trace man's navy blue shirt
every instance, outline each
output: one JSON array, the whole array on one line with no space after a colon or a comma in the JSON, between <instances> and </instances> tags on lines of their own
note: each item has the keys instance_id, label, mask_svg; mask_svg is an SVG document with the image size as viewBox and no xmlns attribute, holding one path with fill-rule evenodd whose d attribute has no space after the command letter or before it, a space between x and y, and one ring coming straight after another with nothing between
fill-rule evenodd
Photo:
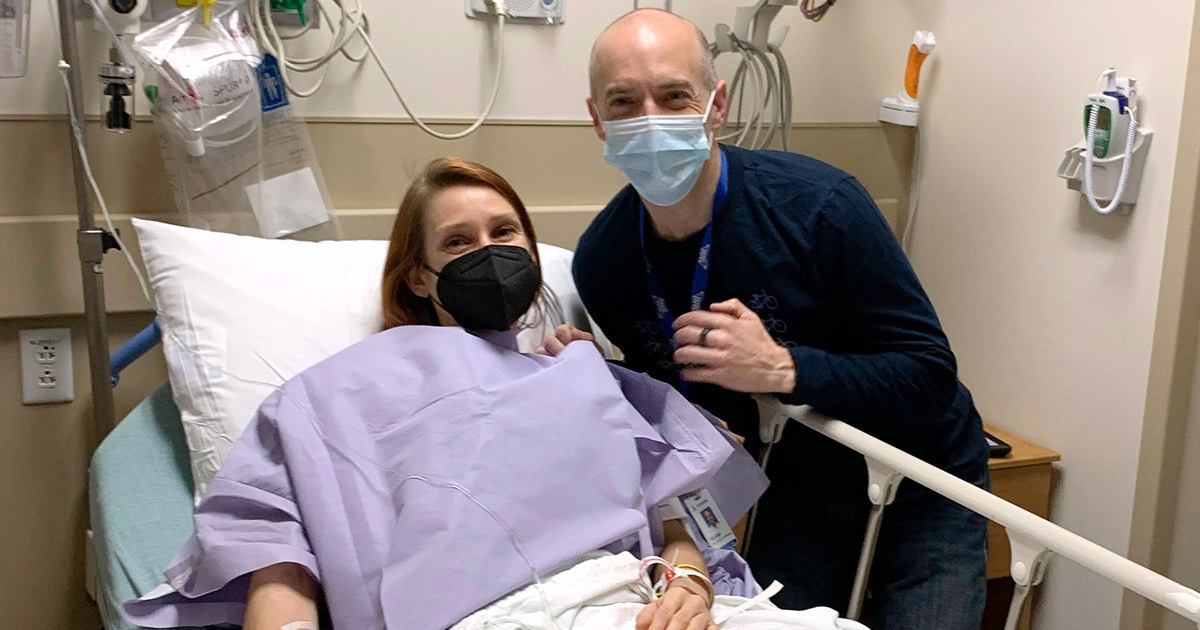
<instances>
[{"instance_id":1,"label":"man's navy blue shirt","mask_svg":"<svg viewBox=\"0 0 1200 630\"><path fill-rule=\"evenodd\" d=\"M716 210L706 306L736 297L759 315L770 334L790 351L796 366L795 390L780 397L787 403L812 405L816 410L845 421L950 472L968 474L988 458L980 420L966 388L958 381L955 359L932 306L893 233L866 190L850 174L801 154L724 148L729 164L729 191L724 205ZM664 241L647 228L645 255L639 237L640 198L629 185L611 201L582 236L574 260L574 276L585 307L607 336L624 352L627 366L678 384L678 368L671 359L673 346L661 331L651 300L644 261L648 256L673 315L687 311L702 232L684 241ZM862 457L792 422L771 457L772 491L865 499L865 468ZM706 385L690 384L688 397L730 424L753 452L759 448L757 408L749 396Z\"/></svg>"}]
</instances>

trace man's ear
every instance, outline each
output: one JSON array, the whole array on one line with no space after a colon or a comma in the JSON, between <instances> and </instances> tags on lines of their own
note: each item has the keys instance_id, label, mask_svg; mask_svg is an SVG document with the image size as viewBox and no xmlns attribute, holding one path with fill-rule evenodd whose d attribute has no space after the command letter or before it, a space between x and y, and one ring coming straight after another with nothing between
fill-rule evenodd
<instances>
[{"instance_id":1,"label":"man's ear","mask_svg":"<svg viewBox=\"0 0 1200 630\"><path fill-rule=\"evenodd\" d=\"M593 99L589 97L586 101L589 113L591 117L595 133L602 141L606 140L606 135L603 129L602 123L595 103Z\"/></svg>"},{"instance_id":2,"label":"man's ear","mask_svg":"<svg viewBox=\"0 0 1200 630\"><path fill-rule=\"evenodd\" d=\"M725 121L728 114L728 87L725 80L719 80L717 85L714 90L715 94L709 118L709 124L712 129L718 129Z\"/></svg>"}]
</instances>

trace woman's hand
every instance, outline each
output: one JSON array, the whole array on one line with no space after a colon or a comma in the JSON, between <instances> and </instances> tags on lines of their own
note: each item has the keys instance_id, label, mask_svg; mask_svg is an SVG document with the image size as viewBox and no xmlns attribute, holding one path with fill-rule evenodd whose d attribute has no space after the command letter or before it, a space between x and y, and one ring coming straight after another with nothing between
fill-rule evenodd
<instances>
[{"instance_id":1,"label":"woman's hand","mask_svg":"<svg viewBox=\"0 0 1200 630\"><path fill-rule=\"evenodd\" d=\"M718 630L718 626L713 622L706 589L691 578L680 578L671 582L662 597L644 607L636 619L636 630Z\"/></svg>"},{"instance_id":2,"label":"woman's hand","mask_svg":"<svg viewBox=\"0 0 1200 630\"><path fill-rule=\"evenodd\" d=\"M565 324L557 327L554 335L545 338L543 345L535 349L535 353L553 357L556 356L565 349L567 345L575 341L589 341L593 343L599 352L603 353L593 334Z\"/></svg>"}]
</instances>

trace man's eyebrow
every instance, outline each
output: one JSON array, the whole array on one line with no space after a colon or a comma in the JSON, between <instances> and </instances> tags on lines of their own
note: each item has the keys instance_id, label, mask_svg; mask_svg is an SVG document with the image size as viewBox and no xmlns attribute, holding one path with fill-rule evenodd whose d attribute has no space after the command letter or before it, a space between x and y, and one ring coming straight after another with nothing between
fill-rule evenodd
<instances>
[{"instance_id":1,"label":"man's eyebrow","mask_svg":"<svg viewBox=\"0 0 1200 630\"><path fill-rule=\"evenodd\" d=\"M624 95L634 92L631 87L624 85L615 85L608 88L605 93L606 98L618 95Z\"/></svg>"},{"instance_id":2,"label":"man's eyebrow","mask_svg":"<svg viewBox=\"0 0 1200 630\"><path fill-rule=\"evenodd\" d=\"M694 88L691 82L684 79L675 79L657 85L658 90L663 91L677 89L686 89L690 90Z\"/></svg>"}]
</instances>

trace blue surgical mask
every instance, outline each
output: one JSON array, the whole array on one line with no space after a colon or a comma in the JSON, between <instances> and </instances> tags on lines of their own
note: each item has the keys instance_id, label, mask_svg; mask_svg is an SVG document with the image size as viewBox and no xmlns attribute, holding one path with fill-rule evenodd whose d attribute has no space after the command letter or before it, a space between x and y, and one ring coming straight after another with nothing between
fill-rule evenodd
<instances>
[{"instance_id":1,"label":"blue surgical mask","mask_svg":"<svg viewBox=\"0 0 1200 630\"><path fill-rule=\"evenodd\" d=\"M657 206L671 206L680 202L695 186L704 164L710 156L711 139L704 129L715 98L714 90L703 115L651 115L635 118L601 122L606 135L604 156L607 163L617 167L644 199Z\"/></svg>"}]
</instances>

